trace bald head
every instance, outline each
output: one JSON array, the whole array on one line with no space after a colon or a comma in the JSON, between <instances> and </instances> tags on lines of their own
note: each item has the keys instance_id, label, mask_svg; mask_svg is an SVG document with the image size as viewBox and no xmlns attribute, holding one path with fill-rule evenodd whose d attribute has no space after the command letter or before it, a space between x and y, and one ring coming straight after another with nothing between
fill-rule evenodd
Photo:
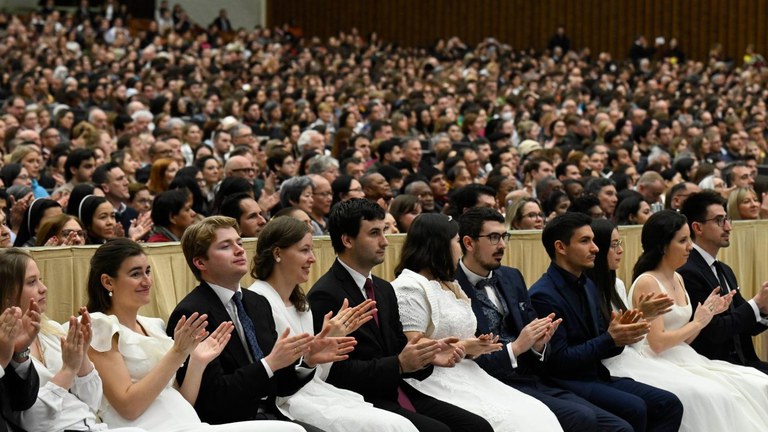
<instances>
[{"instance_id":1,"label":"bald head","mask_svg":"<svg viewBox=\"0 0 768 432\"><path fill-rule=\"evenodd\" d=\"M228 177L240 177L249 180L253 180L256 176L256 172L251 161L246 157L237 155L239 156L234 156L227 160L225 167L225 175Z\"/></svg>"}]
</instances>

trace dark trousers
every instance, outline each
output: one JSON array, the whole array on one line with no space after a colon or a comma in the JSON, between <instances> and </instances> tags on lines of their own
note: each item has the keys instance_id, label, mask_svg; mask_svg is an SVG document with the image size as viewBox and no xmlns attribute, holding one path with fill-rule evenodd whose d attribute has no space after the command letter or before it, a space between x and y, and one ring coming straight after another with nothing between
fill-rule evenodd
<instances>
[{"instance_id":1,"label":"dark trousers","mask_svg":"<svg viewBox=\"0 0 768 432\"><path fill-rule=\"evenodd\" d=\"M678 431L682 420L683 408L679 399L672 393L626 378L612 378L611 381L580 381L558 380L557 384L594 404L627 421L636 432L650 431L657 432Z\"/></svg>"},{"instance_id":2,"label":"dark trousers","mask_svg":"<svg viewBox=\"0 0 768 432\"><path fill-rule=\"evenodd\" d=\"M492 428L486 420L479 416L456 406L439 400L423 394L401 381L402 387L417 412L414 412L404 409L396 401L380 399L369 400L375 407L396 413L405 417L421 432L493 432Z\"/></svg>"}]
</instances>

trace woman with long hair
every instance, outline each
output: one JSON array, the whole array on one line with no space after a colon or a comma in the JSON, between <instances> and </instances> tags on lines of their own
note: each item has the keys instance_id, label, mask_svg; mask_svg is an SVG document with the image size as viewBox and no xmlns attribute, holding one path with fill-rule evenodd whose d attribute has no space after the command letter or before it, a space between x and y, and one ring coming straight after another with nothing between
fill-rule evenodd
<instances>
[{"instance_id":1,"label":"woman with long hair","mask_svg":"<svg viewBox=\"0 0 768 432\"><path fill-rule=\"evenodd\" d=\"M66 214L60 214L41 224L39 229L35 246L71 246L84 245L86 240L87 234L85 227L77 217Z\"/></svg>"},{"instance_id":2,"label":"woman with long hair","mask_svg":"<svg viewBox=\"0 0 768 432\"><path fill-rule=\"evenodd\" d=\"M306 224L292 217L284 216L272 219L260 233L252 266L251 274L256 280L249 289L265 297L270 303L278 334L282 334L288 328L292 334L314 333L312 314L299 284L306 283L309 277L309 271L315 260L312 248L312 231ZM332 362L320 364L312 380L291 396L277 398L277 407L289 418L307 422L328 432L353 430L360 431L416 431L415 427L404 417L372 407L359 394L327 384L324 380L332 366ZM323 318L323 330L318 334L318 338L338 338L336 343L345 344L352 348L352 338L345 337L373 318L375 302L369 300L353 308L343 307L335 317L331 312Z\"/></svg>"},{"instance_id":3,"label":"woman with long hair","mask_svg":"<svg viewBox=\"0 0 768 432\"><path fill-rule=\"evenodd\" d=\"M752 187L738 187L729 194L727 202L727 212L729 217L733 220L755 220L760 219L762 207L762 203L758 198L757 194Z\"/></svg>"},{"instance_id":4,"label":"woman with long hair","mask_svg":"<svg viewBox=\"0 0 768 432\"><path fill-rule=\"evenodd\" d=\"M45 198L38 198L31 203L24 214L14 244L17 247L23 247L35 246L37 240L36 235L40 226L52 218L63 213L61 206L58 202Z\"/></svg>"},{"instance_id":5,"label":"woman with long hair","mask_svg":"<svg viewBox=\"0 0 768 432\"><path fill-rule=\"evenodd\" d=\"M477 322L469 300L455 281L454 276L461 253L458 235L458 224L445 215L429 213L418 216L410 229L402 249L401 259L395 270L396 280L392 283L397 296L403 331L409 340L428 338L448 344L433 362L435 367L431 375L422 381L407 379L408 383L421 392L469 411L486 419L496 431L520 430L531 431L553 431L562 430L556 417L543 403L493 378L475 363L472 358L503 349L492 334L475 336Z\"/></svg>"},{"instance_id":6,"label":"woman with long hair","mask_svg":"<svg viewBox=\"0 0 768 432\"><path fill-rule=\"evenodd\" d=\"M224 322L209 335L205 330L207 316L194 313L188 317L182 317L174 330L174 339L168 338L163 320L139 315L139 308L149 303L153 281L149 260L140 245L127 239L117 239L103 245L93 254L88 279L88 306L91 314L93 334L89 352L96 369L102 377L105 398L99 409L99 416L112 426L130 426L159 431L250 431L266 430L295 431L301 429L291 424L264 420L211 426L201 422L193 407L197 397L203 372L208 364L219 355L229 340L234 327L230 321ZM188 362L186 376L182 385L173 385L178 368L183 362Z\"/></svg>"},{"instance_id":7,"label":"woman with long hair","mask_svg":"<svg viewBox=\"0 0 768 432\"><path fill-rule=\"evenodd\" d=\"M673 392L685 407L680 431L721 430L760 430L766 428L765 409L767 377L759 371L707 359L697 354L688 344L709 321L713 315L727 309L732 295L718 296L719 287L698 309L691 319L691 306L682 279L674 270L684 264L691 247L686 218L675 211L665 210L650 217L643 227L641 238L643 251L634 268L635 281L627 298L623 299L626 308L637 308L650 323L650 331L644 340L625 348L620 355L602 361L614 376L623 376ZM602 295L601 311L605 313L623 310L617 299L623 294L623 282L610 285L620 261L622 249L617 230L607 220L593 223L596 244L601 251L595 259L595 267L590 277L594 279ZM721 412L740 412L738 416L723 417Z\"/></svg>"}]
</instances>

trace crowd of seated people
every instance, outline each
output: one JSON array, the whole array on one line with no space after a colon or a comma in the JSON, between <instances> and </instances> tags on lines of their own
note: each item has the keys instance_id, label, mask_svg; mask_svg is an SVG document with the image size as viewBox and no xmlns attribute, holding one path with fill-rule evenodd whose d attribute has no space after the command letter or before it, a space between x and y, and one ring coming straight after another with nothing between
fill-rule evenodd
<instances>
[{"instance_id":1,"label":"crowd of seated people","mask_svg":"<svg viewBox=\"0 0 768 432\"><path fill-rule=\"evenodd\" d=\"M0 347L2 420L12 430L90 430L109 427L194 430L235 422L244 430L342 430L346 424L361 430L448 430L484 430L534 426L464 399L441 397L439 386L463 380L499 380L519 390L493 389L549 416L537 428L644 430L644 423L567 381L574 377L557 368L573 354L560 336L560 311L540 302L549 295L547 280L540 283L532 302L504 306L504 288L485 286L480 296L463 286L494 275L511 230L540 230L552 261L551 276L575 283L590 267L565 255L571 235L587 226L575 213L616 226L665 221L674 209L688 218L671 222L676 234L655 247L666 249L681 236L700 242L702 263L716 256L716 229L729 233L732 221L768 218L768 181L757 173L768 151L762 63L733 61L714 50L705 61L685 59L677 45L643 50L644 37L634 42L631 58L573 49L562 28L546 51L518 51L491 38L473 47L454 37L424 49L399 45L350 29L322 41L293 27L233 29L223 9L208 28L194 25L181 6L161 1L152 24L129 31L127 9L115 0L96 5L84 0L75 11L56 9L51 2L29 15L0 14L0 200L0 248L8 276L0 279ZM748 302L734 294L735 276L698 281L688 271L684 285L670 269L679 263L670 257L657 257L639 273L638 294L617 301L610 288L621 282L592 276L604 303L593 318L607 358L646 335L659 361L685 343L710 358L760 368L745 340L727 353L717 353L702 340L733 341L717 324L740 310L738 335L759 334L768 303L762 290ZM71 311L79 316L59 325L44 317L46 288L32 259L19 247L96 245L112 267L92 266L89 307ZM201 301L183 303L169 325L137 315L153 283L140 242L180 242L202 292L224 305L220 310L193 310ZM448 252L441 263L410 255L395 289L375 277L369 291L365 277L383 258L387 233L409 234L425 250ZM648 414L648 430L696 430L688 412L692 394L653 376L632 375L621 362L606 363L608 369L661 388L667 417ZM330 235L339 259L327 275L353 287L340 294L324 279L307 298L298 290L314 260L306 235ZM258 245L255 274L268 301L245 294L238 284L249 264L239 240L267 231L276 244ZM452 305L459 314L476 313L477 329L435 326L445 317L417 315L438 302ZM664 322L665 314L644 303L694 306L692 326ZM329 413L317 404L327 399L368 412L362 425L345 409ZM261 308L276 319L242 323L244 313ZM686 335L661 343L659 333L673 325ZM518 328L503 328L516 307L525 309ZM667 292L690 283L697 287L690 299ZM187 416L177 423L157 414L170 407ZM464 361L476 361L482 367L439 372ZM615 323L610 311L642 310ZM691 196L707 197L709 207L688 203ZM424 234L436 226L446 227L443 237ZM542 372L528 367L554 356ZM713 373L708 363L698 365L697 375ZM541 372L559 385L550 387L537 378ZM617 268L620 254L601 258ZM289 418L295 423L248 423ZM302 223L269 225L285 217ZM214 261L224 249L233 260ZM149 357L138 369L135 353ZM377 337L388 347L369 347ZM622 246L605 240L615 254ZM122 344L136 340L138 352Z\"/></svg>"}]
</instances>

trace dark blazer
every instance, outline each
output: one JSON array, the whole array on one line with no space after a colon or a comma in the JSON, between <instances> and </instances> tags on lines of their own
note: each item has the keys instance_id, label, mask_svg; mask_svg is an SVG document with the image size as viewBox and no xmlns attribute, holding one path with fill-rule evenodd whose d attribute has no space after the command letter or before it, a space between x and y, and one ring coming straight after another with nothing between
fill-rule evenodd
<instances>
[{"instance_id":1,"label":"dark blazer","mask_svg":"<svg viewBox=\"0 0 768 432\"><path fill-rule=\"evenodd\" d=\"M702 330L690 345L699 353L711 359L722 360L738 364L742 364L736 352L734 336L738 335L744 357L747 362L759 362L751 337L765 331L768 327L756 322L754 312L738 290L732 301L733 308L715 316ZM692 249L687 262L677 271L682 275L694 312L699 302L703 304L714 288L722 285L697 249ZM726 264L722 263L723 273L730 289L737 289L739 285L733 270Z\"/></svg>"},{"instance_id":2,"label":"dark blazer","mask_svg":"<svg viewBox=\"0 0 768 432\"><path fill-rule=\"evenodd\" d=\"M274 396L286 396L295 393L311 376L302 380L297 375L292 365L274 372L274 376L270 379L261 361L249 363L248 356L235 329L229 342L220 355L207 366L203 376L195 408L202 420L212 424L217 424L249 420L259 418L257 411L261 409L281 418L274 404ZM208 331L212 332L222 323L231 319L220 299L207 283L202 282L179 303L170 316L167 327L168 334L172 337L174 328L183 314L188 317L194 312L208 315ZM259 346L266 355L272 350L277 339L277 335L270 305L264 297L248 290L242 290L244 308L253 322ZM186 373L186 362L177 373L177 382L182 383Z\"/></svg>"},{"instance_id":3,"label":"dark blazer","mask_svg":"<svg viewBox=\"0 0 768 432\"><path fill-rule=\"evenodd\" d=\"M570 380L610 380L610 374L600 360L612 357L621 353L624 347L617 347L607 331L607 326L600 314L598 290L589 278L585 286L587 306L591 312L591 317L585 317L578 308L571 304L564 293L568 283L554 264L550 264L545 274L531 287L530 294L533 306L540 316L546 316L553 312L557 318L563 318L563 322L550 340L550 353L544 370L551 378Z\"/></svg>"},{"instance_id":4,"label":"dark blazer","mask_svg":"<svg viewBox=\"0 0 768 432\"><path fill-rule=\"evenodd\" d=\"M18 413L32 407L36 401L39 387L39 378L34 366L30 364L29 372L26 379L22 379L16 372L13 366L9 364L5 369L5 375L0 380L0 432L11 431L23 431L19 423Z\"/></svg>"},{"instance_id":5,"label":"dark blazer","mask_svg":"<svg viewBox=\"0 0 768 432\"><path fill-rule=\"evenodd\" d=\"M513 370L506 344L513 341L527 324L537 318L536 312L533 308L524 279L520 271L514 268L501 266L492 273L499 281L500 301L504 302L509 312L504 318L502 324L506 330L513 338L499 338L505 349L478 357L475 362L493 376L505 382L513 382L517 381L526 382L535 379L531 376L539 367L539 358L530 351L523 353L516 358L518 367ZM477 335L497 331L491 328L483 310L489 308L495 308L494 304L487 304L487 297L478 297L476 288L471 284L460 265L455 276L458 283L471 301L473 311L477 319Z\"/></svg>"},{"instance_id":6,"label":"dark blazer","mask_svg":"<svg viewBox=\"0 0 768 432\"><path fill-rule=\"evenodd\" d=\"M367 401L371 402L377 400L397 401L397 389L401 382L398 355L407 343L400 320L397 300L391 283L372 275L380 326L371 320L349 335L355 337L357 344L347 360L334 363L327 380L330 384L362 394ZM319 332L322 327L323 318L329 311L338 312L344 299L348 299L351 308L365 301L364 296L347 270L336 260L328 272L319 279L308 293L308 297L314 319L315 332ZM409 376L422 379L431 374L431 366Z\"/></svg>"}]
</instances>

